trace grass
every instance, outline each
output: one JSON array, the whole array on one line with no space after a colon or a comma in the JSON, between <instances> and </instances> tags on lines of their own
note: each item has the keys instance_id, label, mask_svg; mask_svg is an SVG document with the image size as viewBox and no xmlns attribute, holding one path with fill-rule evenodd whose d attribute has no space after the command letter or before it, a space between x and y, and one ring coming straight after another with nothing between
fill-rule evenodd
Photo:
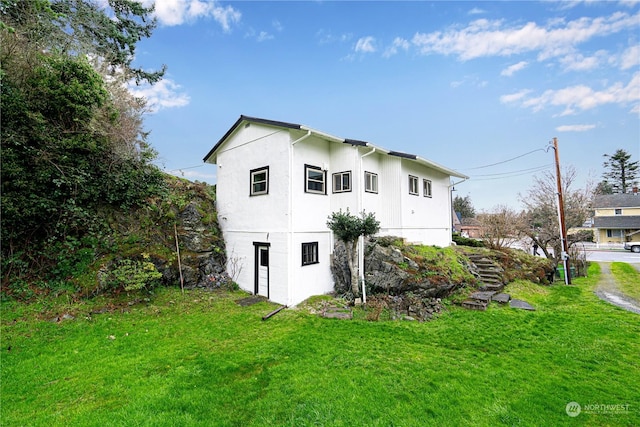
<instances>
[{"instance_id":1,"label":"grass","mask_svg":"<svg viewBox=\"0 0 640 427\"><path fill-rule=\"evenodd\" d=\"M234 303L243 293L180 292L174 289L161 289L152 301L101 314L88 315L88 308L76 303L53 307L3 302L1 354L2 371L0 424L4 426L127 426L131 425L178 426L430 426L570 425L609 426L640 425L640 373L638 366L640 324L638 316L602 302L592 293L599 271L596 263L587 278L576 279L574 286L539 287L519 280L506 290L538 307L534 313L492 304L486 312L467 311L451 305L438 319L427 323L349 321L320 318L304 310L286 310L264 322L260 318L275 307L265 302L243 308ZM77 318L54 323L47 320L54 311L59 314L70 309ZM573 401L580 403L584 412L574 419L565 413L566 404ZM628 405L628 411L608 411L592 405Z\"/></svg>"},{"instance_id":2,"label":"grass","mask_svg":"<svg viewBox=\"0 0 640 427\"><path fill-rule=\"evenodd\" d=\"M623 293L640 302L640 272L630 265L626 263L618 262L613 262L611 266L611 271L615 278L618 286Z\"/></svg>"}]
</instances>

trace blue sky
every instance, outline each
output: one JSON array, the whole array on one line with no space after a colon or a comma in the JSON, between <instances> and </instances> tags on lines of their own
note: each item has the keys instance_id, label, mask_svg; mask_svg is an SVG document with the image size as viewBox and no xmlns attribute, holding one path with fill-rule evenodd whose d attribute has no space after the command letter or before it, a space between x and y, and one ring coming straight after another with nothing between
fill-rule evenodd
<instances>
[{"instance_id":1,"label":"blue sky","mask_svg":"<svg viewBox=\"0 0 640 427\"><path fill-rule=\"evenodd\" d=\"M640 3L636 1L514 2L346 2L324 1L304 2L168 0L142 0L147 4L154 3L159 24L151 38L139 43L135 64L150 69L169 66L164 80L152 87L131 88L136 94L147 97L151 111L145 119L151 145L159 152L158 165L169 173L215 184L215 167L201 162L205 155L241 114L302 124L336 136L364 140L389 149L416 154L467 174L472 178L456 187L458 196L469 196L477 210L491 211L498 203L520 209L519 195L531 188L532 177L553 168L553 150L545 151L553 137L558 137L561 164L574 166L578 172L577 186L601 179L603 156L622 148L640 160Z\"/></svg>"}]
</instances>

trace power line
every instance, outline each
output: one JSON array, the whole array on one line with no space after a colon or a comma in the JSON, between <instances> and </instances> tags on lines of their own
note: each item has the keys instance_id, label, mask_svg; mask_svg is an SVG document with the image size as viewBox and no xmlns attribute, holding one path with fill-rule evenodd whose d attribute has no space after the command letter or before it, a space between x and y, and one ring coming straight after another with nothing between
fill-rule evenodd
<instances>
[{"instance_id":1,"label":"power line","mask_svg":"<svg viewBox=\"0 0 640 427\"><path fill-rule=\"evenodd\" d=\"M552 166L554 165L552 164L548 164L546 165L542 165L530 168L507 172L497 173L492 174L488 174L472 175L475 177L488 177L493 176L506 175L524 172L532 171L543 170Z\"/></svg>"},{"instance_id":2,"label":"power line","mask_svg":"<svg viewBox=\"0 0 640 427\"><path fill-rule=\"evenodd\" d=\"M552 165L546 165L548 166L543 166L529 170L524 171L526 172L520 173L516 173L512 175L507 175L498 177L488 178L474 179L474 181L483 181L494 180L511 178L519 176L531 174L537 172L538 172L549 169ZM473 179L473 175L471 178Z\"/></svg>"},{"instance_id":3,"label":"power line","mask_svg":"<svg viewBox=\"0 0 640 427\"><path fill-rule=\"evenodd\" d=\"M547 151L544 149L536 149L518 156L502 161L495 163L476 167L463 169L461 170L475 170L485 168L502 164L509 162L539 151Z\"/></svg>"}]
</instances>

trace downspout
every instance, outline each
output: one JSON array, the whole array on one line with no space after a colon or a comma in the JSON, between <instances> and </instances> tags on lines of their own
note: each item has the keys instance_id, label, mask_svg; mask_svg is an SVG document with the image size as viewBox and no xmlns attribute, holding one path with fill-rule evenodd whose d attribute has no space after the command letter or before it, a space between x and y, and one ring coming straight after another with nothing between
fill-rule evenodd
<instances>
[{"instance_id":1,"label":"downspout","mask_svg":"<svg viewBox=\"0 0 640 427\"><path fill-rule=\"evenodd\" d=\"M366 304L366 289L364 277L364 237L360 235L358 245L358 258L359 278L362 283L362 288L363 304ZM377 150L374 146L370 151L361 156L359 160L359 173L361 180L361 187L358 192L358 199L357 201L358 213L362 211L363 199L363 194L365 187L364 177L363 170L363 158L372 154ZM356 150L358 150L358 146L354 146Z\"/></svg>"},{"instance_id":2,"label":"downspout","mask_svg":"<svg viewBox=\"0 0 640 427\"><path fill-rule=\"evenodd\" d=\"M293 191L293 175L294 177L293 165L294 145L302 141L311 136L311 130L307 130L307 133L301 137L291 142L288 149L289 153L289 198L288 221L288 235L289 257L289 262L287 278L287 293L288 305L291 305L292 299L293 275L293 233L293 206L294 202Z\"/></svg>"},{"instance_id":3,"label":"downspout","mask_svg":"<svg viewBox=\"0 0 640 427\"><path fill-rule=\"evenodd\" d=\"M448 210L450 215L456 214L453 210L452 201L452 194L453 188L457 185L463 183L469 178L465 178L461 180L461 181L453 183L448 186L449 191L448 192L448 202L449 206ZM453 233L453 218L452 216L450 221L451 225L451 233Z\"/></svg>"}]
</instances>

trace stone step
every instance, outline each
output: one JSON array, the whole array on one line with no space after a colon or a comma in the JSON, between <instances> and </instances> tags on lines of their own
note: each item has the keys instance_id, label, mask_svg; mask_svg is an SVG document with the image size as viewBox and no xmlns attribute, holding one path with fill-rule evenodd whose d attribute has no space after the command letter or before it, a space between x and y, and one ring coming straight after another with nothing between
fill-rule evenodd
<instances>
[{"instance_id":1,"label":"stone step","mask_svg":"<svg viewBox=\"0 0 640 427\"><path fill-rule=\"evenodd\" d=\"M492 300L493 295L497 293L496 292L490 291L479 291L481 292L476 292L472 293L469 297L469 299L488 303Z\"/></svg>"},{"instance_id":2,"label":"stone step","mask_svg":"<svg viewBox=\"0 0 640 427\"><path fill-rule=\"evenodd\" d=\"M496 284L504 284L502 277L488 276L483 276L481 275L482 282Z\"/></svg>"},{"instance_id":3,"label":"stone step","mask_svg":"<svg viewBox=\"0 0 640 427\"><path fill-rule=\"evenodd\" d=\"M503 293L497 293L492 296L492 301L495 301L502 304L505 304L509 302L511 298L509 294Z\"/></svg>"},{"instance_id":4,"label":"stone step","mask_svg":"<svg viewBox=\"0 0 640 427\"><path fill-rule=\"evenodd\" d=\"M484 311L486 311L488 303L480 301L468 299L469 300L466 300L461 303L462 307L473 310Z\"/></svg>"},{"instance_id":5,"label":"stone step","mask_svg":"<svg viewBox=\"0 0 640 427\"><path fill-rule=\"evenodd\" d=\"M504 284L498 284L484 283L479 286L479 290L482 291L491 291L498 292L502 290L505 286Z\"/></svg>"}]
</instances>

